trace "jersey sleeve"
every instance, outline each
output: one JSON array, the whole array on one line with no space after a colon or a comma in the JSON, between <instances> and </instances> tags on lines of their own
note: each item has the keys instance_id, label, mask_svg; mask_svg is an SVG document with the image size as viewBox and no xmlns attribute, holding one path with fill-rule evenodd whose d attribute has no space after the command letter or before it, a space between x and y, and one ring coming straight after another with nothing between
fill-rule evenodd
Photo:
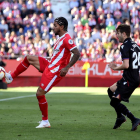
<instances>
[{"instance_id":1,"label":"jersey sleeve","mask_svg":"<svg viewBox=\"0 0 140 140\"><path fill-rule=\"evenodd\" d=\"M125 44L121 45L120 49L122 60L127 59L129 59L129 46L125 45L127 44L124 45Z\"/></svg>"},{"instance_id":2,"label":"jersey sleeve","mask_svg":"<svg viewBox=\"0 0 140 140\"><path fill-rule=\"evenodd\" d=\"M70 51L76 47L76 46L72 39L70 38L66 38L64 41L65 48L69 50Z\"/></svg>"}]
</instances>

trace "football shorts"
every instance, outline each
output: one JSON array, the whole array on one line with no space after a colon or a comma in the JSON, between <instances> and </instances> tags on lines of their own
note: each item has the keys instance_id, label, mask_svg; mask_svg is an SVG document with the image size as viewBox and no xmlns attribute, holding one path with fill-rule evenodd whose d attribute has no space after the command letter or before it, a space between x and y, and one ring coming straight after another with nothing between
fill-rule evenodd
<instances>
[{"instance_id":1,"label":"football shorts","mask_svg":"<svg viewBox=\"0 0 140 140\"><path fill-rule=\"evenodd\" d=\"M134 86L130 85L132 84L130 83L123 78L121 79L117 82L117 88L113 95L113 96L117 97L119 95L120 96L120 100L127 102L129 102L129 99L134 90L138 87L139 84L137 84Z\"/></svg>"},{"instance_id":2,"label":"football shorts","mask_svg":"<svg viewBox=\"0 0 140 140\"><path fill-rule=\"evenodd\" d=\"M40 87L45 91L47 92L60 81L63 77L60 76L60 72L59 71L54 73L51 72L48 68L49 63L48 60L44 59L46 58L39 57L40 68L40 72L42 72L43 73L41 79L40 83Z\"/></svg>"}]
</instances>

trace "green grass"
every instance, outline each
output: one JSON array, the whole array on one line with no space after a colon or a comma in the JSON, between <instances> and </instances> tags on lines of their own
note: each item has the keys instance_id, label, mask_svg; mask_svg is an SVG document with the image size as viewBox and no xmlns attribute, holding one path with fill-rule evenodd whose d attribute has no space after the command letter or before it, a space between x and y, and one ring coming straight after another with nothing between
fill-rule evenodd
<instances>
[{"instance_id":1,"label":"green grass","mask_svg":"<svg viewBox=\"0 0 140 140\"><path fill-rule=\"evenodd\" d=\"M107 88L65 88L61 87L57 88L53 88L46 96L47 100L49 104L49 120L51 124L51 128L39 129L34 128L39 124L37 122L41 120L41 113L38 106L37 100L35 96L16 99L10 100L1 101L3 99L7 99L15 97L24 96L34 95L38 87L30 87L26 88L9 88L6 90L0 90L0 140L125 140L139 140L140 130L140 125L137 131L131 132L131 122L127 118L127 122L122 125L119 129L115 130L112 129L116 119L116 115L114 110L109 104L110 101L108 97L106 92ZM140 117L140 87L134 93L130 99L130 103L124 103L136 117Z\"/></svg>"}]
</instances>

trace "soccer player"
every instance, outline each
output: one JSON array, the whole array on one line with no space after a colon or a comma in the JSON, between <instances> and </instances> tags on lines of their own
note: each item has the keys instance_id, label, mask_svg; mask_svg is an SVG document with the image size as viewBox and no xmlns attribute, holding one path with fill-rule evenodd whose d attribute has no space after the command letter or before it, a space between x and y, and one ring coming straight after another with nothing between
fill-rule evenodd
<instances>
[{"instance_id":1,"label":"soccer player","mask_svg":"<svg viewBox=\"0 0 140 140\"><path fill-rule=\"evenodd\" d=\"M120 43L124 43L120 46L120 50L122 59L122 64L118 66L117 64L113 63L113 62L109 64L109 66L112 70L119 71L123 70L123 74L121 79L117 82L108 88L108 94L110 98L111 99L110 104L115 110L117 114L117 117L116 122L113 128L114 129L116 129L122 125L126 120L125 116L126 116L130 119L132 123L132 127L131 131L135 131L140 123L140 119L136 118L127 108L126 106L121 103L121 101L129 102L129 99L134 90L139 86L139 76L140 58L140 48L135 42L134 43L130 37L130 31L131 33L130 27L129 25L121 24L116 28L116 34L118 39Z\"/></svg>"},{"instance_id":2,"label":"soccer player","mask_svg":"<svg viewBox=\"0 0 140 140\"><path fill-rule=\"evenodd\" d=\"M42 73L43 73L41 79L40 84L37 91L36 96L38 100L39 106L42 113L42 120L38 126L35 128L41 128L50 127L50 124L48 120L48 103L45 97L45 94L63 78L66 74L71 66L73 66L79 58L80 54L76 46L72 40L70 36L67 31L68 25L68 24L67 20L63 17L59 17L55 19L54 24L54 31L55 35L59 35L59 37L54 45L54 49L53 56L48 60L47 60L44 58L35 56L27 55L21 63L19 64L14 72L10 74L11 73L6 73L5 78L7 83L11 83L15 77L16 77L21 73L25 71L30 65L32 65ZM71 59L71 53L73 53L73 55Z\"/></svg>"}]
</instances>

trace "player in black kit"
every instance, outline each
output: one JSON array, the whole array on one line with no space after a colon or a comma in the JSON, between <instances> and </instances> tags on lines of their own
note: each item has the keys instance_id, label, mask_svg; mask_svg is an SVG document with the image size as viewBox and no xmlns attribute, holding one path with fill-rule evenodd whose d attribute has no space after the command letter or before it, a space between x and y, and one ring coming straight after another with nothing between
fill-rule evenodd
<instances>
[{"instance_id":1,"label":"player in black kit","mask_svg":"<svg viewBox=\"0 0 140 140\"><path fill-rule=\"evenodd\" d=\"M119 71L123 70L123 72L122 79L121 79L110 87L109 89L108 87L108 94L110 98L111 99L110 104L115 110L117 114L117 117L116 122L113 128L114 129L116 129L122 125L126 120L126 119L124 116L124 115L128 117L131 121L132 123L132 127L131 131L135 131L140 123L140 119L136 118L126 107L126 106L121 103L121 101L129 102L129 99L134 90L139 86L139 77L140 59L140 48L136 43L131 40L130 35L131 30L129 25L121 24L116 29L116 34L118 39L120 43L124 43L120 46L120 50L122 59L122 64L118 66L117 64L113 63L113 62L109 64L109 66L112 70Z\"/></svg>"}]
</instances>

